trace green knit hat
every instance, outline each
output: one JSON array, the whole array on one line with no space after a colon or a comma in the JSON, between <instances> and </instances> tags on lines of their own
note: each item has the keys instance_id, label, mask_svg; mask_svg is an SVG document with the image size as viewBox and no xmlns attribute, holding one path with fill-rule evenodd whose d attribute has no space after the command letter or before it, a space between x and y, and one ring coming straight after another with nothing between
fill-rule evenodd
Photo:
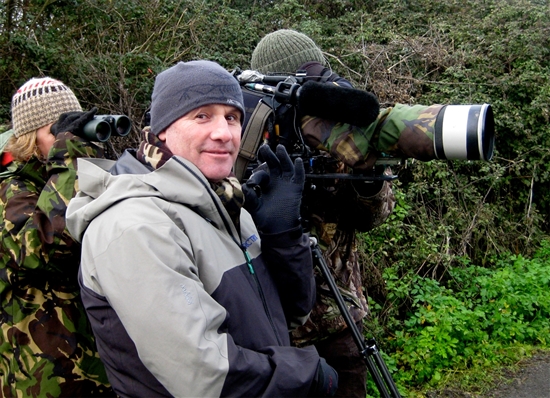
<instances>
[{"instance_id":1,"label":"green knit hat","mask_svg":"<svg viewBox=\"0 0 550 398\"><path fill-rule=\"evenodd\" d=\"M293 30L282 29L271 33L263 37L257 45L252 55L251 62L251 69L258 71L264 74L271 73L295 73L303 64L313 61L317 61L326 67L326 61L319 47L315 44L313 40L306 35Z\"/></svg>"},{"instance_id":2,"label":"green knit hat","mask_svg":"<svg viewBox=\"0 0 550 398\"><path fill-rule=\"evenodd\" d=\"M74 111L82 111L81 105L72 91L65 84L58 80L48 77L42 78L32 78L17 90L12 99L11 110L13 127L15 138L32 132L43 126L56 122L62 113Z\"/></svg>"}]
</instances>

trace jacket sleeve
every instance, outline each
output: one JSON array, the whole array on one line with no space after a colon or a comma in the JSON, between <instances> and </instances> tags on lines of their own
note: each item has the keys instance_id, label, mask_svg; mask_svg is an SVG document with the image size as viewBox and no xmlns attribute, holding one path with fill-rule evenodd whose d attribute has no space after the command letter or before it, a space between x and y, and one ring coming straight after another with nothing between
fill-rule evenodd
<instances>
[{"instance_id":1,"label":"jacket sleeve","mask_svg":"<svg viewBox=\"0 0 550 398\"><path fill-rule=\"evenodd\" d=\"M76 254L74 241L65 226L65 213L69 201L75 194L77 189L76 162L77 157L89 157L102 156L102 151L94 145L67 132L58 135L49 154L45 165L33 170L27 170L31 176L19 179L16 173L13 178L5 181L5 190L2 190L4 204L3 208L4 242L17 252L12 256L17 258L18 265L27 268L35 268L40 265L53 269L63 266L64 262Z\"/></svg>"},{"instance_id":2,"label":"jacket sleeve","mask_svg":"<svg viewBox=\"0 0 550 398\"><path fill-rule=\"evenodd\" d=\"M316 291L310 242L308 235L302 234L298 230L293 232L287 233L271 235L262 234L262 252L277 286L289 328L293 329L304 324L315 303Z\"/></svg>"},{"instance_id":3,"label":"jacket sleeve","mask_svg":"<svg viewBox=\"0 0 550 398\"><path fill-rule=\"evenodd\" d=\"M319 357L314 347L303 349L285 346L259 347L251 349L236 345L232 337L223 327L227 312L209 293L200 278L194 259L194 253L188 237L169 221L159 220L158 213L149 213L144 208L141 216L151 221L146 223L139 222L129 227L121 220L115 224L123 235L117 236L92 223L83 238L83 259L93 255L93 263L83 260L84 284L106 297L133 342L144 365L173 396L306 396L316 373ZM112 218L114 213L106 213L101 216ZM97 246L97 242L105 239L109 241ZM96 234L98 241L88 240Z\"/></svg>"}]
</instances>

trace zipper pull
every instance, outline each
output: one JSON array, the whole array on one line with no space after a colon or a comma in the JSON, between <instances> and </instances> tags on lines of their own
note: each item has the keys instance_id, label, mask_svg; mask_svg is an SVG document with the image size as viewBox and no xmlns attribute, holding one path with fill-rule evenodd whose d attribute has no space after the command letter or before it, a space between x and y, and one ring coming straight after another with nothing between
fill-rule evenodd
<instances>
[{"instance_id":1,"label":"zipper pull","mask_svg":"<svg viewBox=\"0 0 550 398\"><path fill-rule=\"evenodd\" d=\"M249 271L253 276L255 273L252 263L251 258L247 250L243 248L243 252L245 256L248 268L249 268Z\"/></svg>"}]
</instances>

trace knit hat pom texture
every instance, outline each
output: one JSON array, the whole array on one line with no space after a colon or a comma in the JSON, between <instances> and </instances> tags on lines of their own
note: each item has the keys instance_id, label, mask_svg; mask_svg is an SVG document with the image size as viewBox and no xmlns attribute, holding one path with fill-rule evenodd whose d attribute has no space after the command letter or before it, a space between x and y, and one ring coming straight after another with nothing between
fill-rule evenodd
<instances>
[{"instance_id":1,"label":"knit hat pom texture","mask_svg":"<svg viewBox=\"0 0 550 398\"><path fill-rule=\"evenodd\" d=\"M77 111L82 111L81 105L72 91L65 84L58 80L48 77L42 78L32 78L17 90L12 99L11 111L12 115L12 120L15 138L30 133L46 125L56 122L62 113Z\"/></svg>"}]
</instances>

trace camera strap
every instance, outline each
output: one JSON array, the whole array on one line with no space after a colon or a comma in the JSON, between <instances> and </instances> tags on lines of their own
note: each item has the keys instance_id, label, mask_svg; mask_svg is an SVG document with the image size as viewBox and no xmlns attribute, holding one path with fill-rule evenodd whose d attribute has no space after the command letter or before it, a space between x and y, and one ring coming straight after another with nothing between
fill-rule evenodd
<instances>
[{"instance_id":1,"label":"camera strap","mask_svg":"<svg viewBox=\"0 0 550 398\"><path fill-rule=\"evenodd\" d=\"M249 163L256 159L258 149L262 140L265 125L267 120L273 113L273 108L262 100L260 100L254 110L242 136L239 154L236 160L234 168L234 172L237 178L240 180L244 177Z\"/></svg>"}]
</instances>

